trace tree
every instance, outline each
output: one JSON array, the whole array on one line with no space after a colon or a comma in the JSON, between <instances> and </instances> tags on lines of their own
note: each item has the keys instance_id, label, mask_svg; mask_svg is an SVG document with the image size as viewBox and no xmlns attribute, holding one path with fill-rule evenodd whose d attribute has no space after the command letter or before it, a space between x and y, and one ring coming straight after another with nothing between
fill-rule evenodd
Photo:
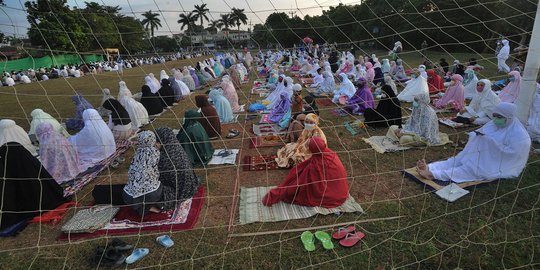
<instances>
[{"instance_id":1,"label":"tree","mask_svg":"<svg viewBox=\"0 0 540 270\"><path fill-rule=\"evenodd\" d=\"M238 38L240 42L240 26L243 24L247 24L247 17L244 12L244 9L232 8L231 16L231 20L238 28Z\"/></svg>"},{"instance_id":2,"label":"tree","mask_svg":"<svg viewBox=\"0 0 540 270\"><path fill-rule=\"evenodd\" d=\"M180 30L182 30L186 27L186 31L191 34L193 31L193 27L196 20L194 15L193 12L189 12L188 14L183 14L183 13L179 15L180 19L176 22L182 25L181 26Z\"/></svg>"},{"instance_id":3,"label":"tree","mask_svg":"<svg viewBox=\"0 0 540 270\"><path fill-rule=\"evenodd\" d=\"M229 27L233 25L234 23L232 20L231 14L220 14L220 18L216 26L220 29L223 30L229 30Z\"/></svg>"},{"instance_id":4,"label":"tree","mask_svg":"<svg viewBox=\"0 0 540 270\"><path fill-rule=\"evenodd\" d=\"M154 13L153 14L151 10L141 14L144 18L141 22L145 27L146 31L150 31L151 35L151 37L154 37L154 29L158 29L157 28L162 26L158 17L159 15L158 13Z\"/></svg>"},{"instance_id":5,"label":"tree","mask_svg":"<svg viewBox=\"0 0 540 270\"><path fill-rule=\"evenodd\" d=\"M207 4L203 4L201 5L196 5L195 4L194 9L192 12L194 15L194 20L200 19L201 26L203 26L204 20L208 21L208 18L206 14L210 11L209 10L206 6L207 6Z\"/></svg>"},{"instance_id":6,"label":"tree","mask_svg":"<svg viewBox=\"0 0 540 270\"><path fill-rule=\"evenodd\" d=\"M212 21L205 30L206 30L211 33L213 34L217 33L217 32L220 27L219 26L219 21Z\"/></svg>"}]
</instances>

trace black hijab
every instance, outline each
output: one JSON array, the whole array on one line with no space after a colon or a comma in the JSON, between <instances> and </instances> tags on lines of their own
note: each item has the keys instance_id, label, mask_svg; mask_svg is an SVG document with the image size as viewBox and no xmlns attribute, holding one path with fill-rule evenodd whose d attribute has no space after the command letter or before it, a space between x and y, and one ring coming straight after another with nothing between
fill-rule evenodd
<instances>
[{"instance_id":1,"label":"black hijab","mask_svg":"<svg viewBox=\"0 0 540 270\"><path fill-rule=\"evenodd\" d=\"M380 100L375 110L371 109L367 109L364 113L365 123L371 126L377 127L375 126L385 127L393 125L397 125L401 127L402 123L401 117L402 117L400 101L396 96L392 88L388 85L384 85L382 88L383 93L387 96Z\"/></svg>"},{"instance_id":2,"label":"black hijab","mask_svg":"<svg viewBox=\"0 0 540 270\"><path fill-rule=\"evenodd\" d=\"M161 98L164 107L166 107L173 106L175 99L174 91L170 86L170 81L166 79L162 79L161 82L161 87L158 92L158 94Z\"/></svg>"},{"instance_id":3,"label":"black hijab","mask_svg":"<svg viewBox=\"0 0 540 270\"><path fill-rule=\"evenodd\" d=\"M159 114L163 112L163 107L162 103L160 99L157 95L152 93L150 87L147 85L143 85L142 90L141 104L145 107L149 115L155 115Z\"/></svg>"},{"instance_id":4,"label":"black hijab","mask_svg":"<svg viewBox=\"0 0 540 270\"><path fill-rule=\"evenodd\" d=\"M57 207L67 201L63 196L63 189L44 168L38 159L34 157L31 153L18 143L10 142L0 146L0 194L2 194L0 206L0 229L4 229L19 222L42 214Z\"/></svg>"},{"instance_id":5,"label":"black hijab","mask_svg":"<svg viewBox=\"0 0 540 270\"><path fill-rule=\"evenodd\" d=\"M131 123L131 120L127 111L120 103L118 100L114 99L107 99L103 104L102 106L106 109L112 111L111 115L112 121L115 125L126 125Z\"/></svg>"}]
</instances>

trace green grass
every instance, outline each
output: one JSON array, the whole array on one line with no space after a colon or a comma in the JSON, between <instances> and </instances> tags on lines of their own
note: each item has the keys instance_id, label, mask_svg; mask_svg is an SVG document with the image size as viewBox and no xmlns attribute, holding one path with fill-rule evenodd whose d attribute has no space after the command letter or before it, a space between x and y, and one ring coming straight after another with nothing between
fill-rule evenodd
<instances>
[{"instance_id":1,"label":"green grass","mask_svg":"<svg viewBox=\"0 0 540 270\"><path fill-rule=\"evenodd\" d=\"M401 176L399 169L413 166L417 159L425 158L429 161L444 159L460 151L453 146L412 150L400 153L377 154L361 140L361 136L382 135L387 131L369 129L367 133L352 138L342 125L353 117L336 118L322 107L322 125L332 149L338 152L350 176L351 193L367 212L363 215L353 214L322 216L286 222L238 225L237 205L232 202L240 186L254 187L279 184L287 172L279 170L264 172L245 172L235 166L204 169L197 169L197 174L206 176L206 199L197 224L194 230L170 233L177 245L165 251L153 242L157 234L143 234L121 238L139 247L148 247L152 250L149 256L132 267L136 268L169 269L294 269L300 268L321 269L534 269L540 268L539 214L538 205L540 190L538 179L540 169L538 156L531 155L528 165L520 178L502 181L472 189L470 194L450 205L421 186ZM119 77L114 74L106 73L93 77L58 79L36 84L0 88L0 118L12 118L27 130L32 109L39 107L59 118L70 117L74 109L69 97L77 90L96 106L101 100L100 87L108 87L116 95ZM86 269L90 267L88 261L96 246L105 243L106 239L95 239L79 242L60 242L55 240L60 232L60 226L30 224L18 237L0 239L0 269ZM227 237L232 233L276 231L360 220L403 215L401 219L357 224L357 228L366 233L366 239L358 246L348 249L337 246L334 251L324 251L319 243L316 252L308 253L304 251L299 238L300 233L282 233L251 237ZM249 149L247 135L251 122L227 125L223 129L235 128L246 131L238 139L214 141L214 147L224 146L242 148L242 155L265 154L274 153L278 148ZM161 69L186 65L187 60L126 70L122 77L134 94L143 85L144 72L152 72L157 75ZM118 183L125 182L128 164L97 179L78 193L75 199L84 206L91 201L91 191L94 184ZM153 125L178 128L185 109L194 107L193 96L159 118ZM441 131L448 133L454 142L466 140L464 132L441 127ZM493 70L496 66L484 60L480 64L486 67L482 77L497 78ZM407 66L419 65L418 54L403 54ZM450 62L454 58L465 60L470 57L483 58L477 55L451 54L455 57L445 56ZM248 101L249 85L239 95L242 104ZM444 54L434 52L427 55L436 61ZM128 159L134 150L128 150Z\"/></svg>"}]
</instances>

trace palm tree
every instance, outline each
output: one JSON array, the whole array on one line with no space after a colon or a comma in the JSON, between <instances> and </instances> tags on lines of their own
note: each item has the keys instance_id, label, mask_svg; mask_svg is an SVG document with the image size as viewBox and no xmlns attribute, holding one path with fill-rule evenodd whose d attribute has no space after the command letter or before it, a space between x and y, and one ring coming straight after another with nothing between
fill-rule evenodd
<instances>
[{"instance_id":1,"label":"palm tree","mask_svg":"<svg viewBox=\"0 0 540 270\"><path fill-rule=\"evenodd\" d=\"M220 18L221 17L217 22L217 27L223 30L228 30L231 25L232 27L233 23L231 20L231 14L220 14Z\"/></svg>"},{"instance_id":2,"label":"palm tree","mask_svg":"<svg viewBox=\"0 0 540 270\"><path fill-rule=\"evenodd\" d=\"M211 33L217 33L218 29L220 29L221 28L220 23L219 21L213 21L207 25L209 26L204 30L206 30Z\"/></svg>"},{"instance_id":3,"label":"palm tree","mask_svg":"<svg viewBox=\"0 0 540 270\"><path fill-rule=\"evenodd\" d=\"M238 28L238 37L240 41L240 25L245 24L247 24L247 17L244 12L244 9L232 8L232 11L230 15L233 25L236 24Z\"/></svg>"},{"instance_id":4,"label":"palm tree","mask_svg":"<svg viewBox=\"0 0 540 270\"><path fill-rule=\"evenodd\" d=\"M186 15L187 14L181 14L179 15L180 19L176 22L180 24L181 24L181 30L183 30L185 26L186 27L188 32L191 32L193 26L195 21L195 15L192 13L194 12L190 12Z\"/></svg>"},{"instance_id":5,"label":"palm tree","mask_svg":"<svg viewBox=\"0 0 540 270\"><path fill-rule=\"evenodd\" d=\"M158 27L162 27L162 26L158 17L159 15L158 13L154 13L153 14L151 10L141 14L144 18L141 22L144 26L146 30L146 31L150 31L151 35L151 37L154 37L154 29L158 29Z\"/></svg>"},{"instance_id":6,"label":"palm tree","mask_svg":"<svg viewBox=\"0 0 540 270\"><path fill-rule=\"evenodd\" d=\"M210 11L209 10L206 6L207 6L207 4L204 4L200 5L196 5L194 6L194 10L191 12L194 14L194 18L195 20L200 19L201 27L203 27L204 20L208 21L208 18L206 14Z\"/></svg>"}]
</instances>

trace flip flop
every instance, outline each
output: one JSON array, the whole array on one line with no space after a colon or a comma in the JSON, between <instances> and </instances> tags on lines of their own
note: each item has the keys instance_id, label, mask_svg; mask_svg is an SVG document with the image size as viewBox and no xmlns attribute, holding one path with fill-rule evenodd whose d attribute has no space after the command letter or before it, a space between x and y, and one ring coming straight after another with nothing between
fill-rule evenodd
<instances>
[{"instance_id":1,"label":"flip flop","mask_svg":"<svg viewBox=\"0 0 540 270\"><path fill-rule=\"evenodd\" d=\"M308 251L314 251L315 249L314 236L311 232L307 231L304 231L301 235L301 237L300 237L305 249Z\"/></svg>"},{"instance_id":2,"label":"flip flop","mask_svg":"<svg viewBox=\"0 0 540 270\"><path fill-rule=\"evenodd\" d=\"M341 227L336 231L332 234L332 238L338 240L343 238L348 234L355 231L355 226L350 226L346 227Z\"/></svg>"},{"instance_id":3,"label":"flip flop","mask_svg":"<svg viewBox=\"0 0 540 270\"><path fill-rule=\"evenodd\" d=\"M330 235L328 233L321 231L316 231L315 233L315 237L322 242L323 246L324 249L329 250L333 249L334 248L334 244L332 243Z\"/></svg>"},{"instance_id":4,"label":"flip flop","mask_svg":"<svg viewBox=\"0 0 540 270\"><path fill-rule=\"evenodd\" d=\"M353 232L355 233L350 233L345 236L345 238L339 241L339 244L344 247L352 247L358 243L359 241L365 237L365 234L361 232Z\"/></svg>"},{"instance_id":5,"label":"flip flop","mask_svg":"<svg viewBox=\"0 0 540 270\"><path fill-rule=\"evenodd\" d=\"M128 264L132 264L140 260L149 254L149 249L147 248L138 248L134 250L131 255L128 256L125 261L127 265Z\"/></svg>"},{"instance_id":6,"label":"flip flop","mask_svg":"<svg viewBox=\"0 0 540 270\"><path fill-rule=\"evenodd\" d=\"M173 246L174 245L174 241L167 235L163 235L156 238L156 241L161 245L166 248L169 248Z\"/></svg>"}]
</instances>

